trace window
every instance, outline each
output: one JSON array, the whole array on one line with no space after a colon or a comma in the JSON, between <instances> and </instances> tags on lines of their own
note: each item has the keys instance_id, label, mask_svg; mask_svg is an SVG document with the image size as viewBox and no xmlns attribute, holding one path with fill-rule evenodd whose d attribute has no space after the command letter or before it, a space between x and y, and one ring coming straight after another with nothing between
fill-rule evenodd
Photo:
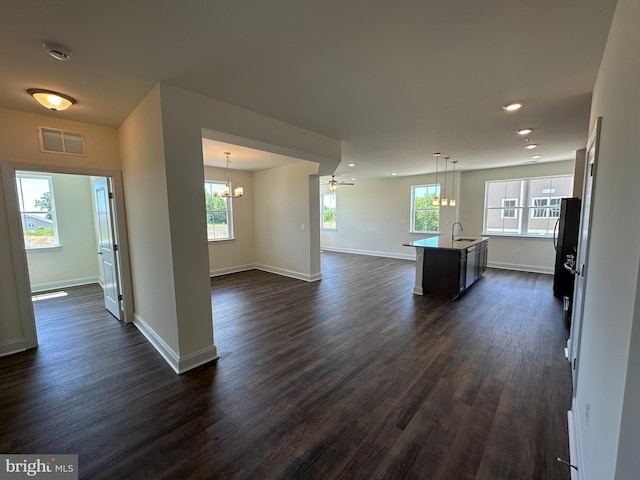
<instances>
[{"instance_id":1,"label":"window","mask_svg":"<svg viewBox=\"0 0 640 480\"><path fill-rule=\"evenodd\" d=\"M535 197L532 199L534 207L551 207L549 208L534 208L532 212L532 218L558 218L560 214L560 205L561 197Z\"/></svg>"},{"instance_id":2,"label":"window","mask_svg":"<svg viewBox=\"0 0 640 480\"><path fill-rule=\"evenodd\" d=\"M24 173L16 173L16 181L20 212L24 238L25 248L38 248L59 246L55 207L51 177Z\"/></svg>"},{"instance_id":3,"label":"window","mask_svg":"<svg viewBox=\"0 0 640 480\"><path fill-rule=\"evenodd\" d=\"M517 209L508 207L517 207L518 199L502 199L502 205L501 218L517 218Z\"/></svg>"},{"instance_id":4,"label":"window","mask_svg":"<svg viewBox=\"0 0 640 480\"><path fill-rule=\"evenodd\" d=\"M322 194L321 214L322 222L321 229L336 229L336 193L331 193L329 194Z\"/></svg>"},{"instance_id":5,"label":"window","mask_svg":"<svg viewBox=\"0 0 640 480\"><path fill-rule=\"evenodd\" d=\"M529 236L551 236L556 222L560 214L560 204L562 198L571 196L573 191L573 175L568 175L550 177L495 181L486 181L485 192L485 202L484 233Z\"/></svg>"},{"instance_id":6,"label":"window","mask_svg":"<svg viewBox=\"0 0 640 480\"><path fill-rule=\"evenodd\" d=\"M439 205L433 206L433 198L440 195L440 185L419 185L417 186L412 186L411 221L411 232L422 233L437 233L439 230Z\"/></svg>"},{"instance_id":7,"label":"window","mask_svg":"<svg viewBox=\"0 0 640 480\"><path fill-rule=\"evenodd\" d=\"M226 186L226 182L212 182L206 181L204 185L205 189L206 214L207 228L208 241L228 240L233 238L231 207L231 198L219 197L214 196L214 191L222 191Z\"/></svg>"}]
</instances>

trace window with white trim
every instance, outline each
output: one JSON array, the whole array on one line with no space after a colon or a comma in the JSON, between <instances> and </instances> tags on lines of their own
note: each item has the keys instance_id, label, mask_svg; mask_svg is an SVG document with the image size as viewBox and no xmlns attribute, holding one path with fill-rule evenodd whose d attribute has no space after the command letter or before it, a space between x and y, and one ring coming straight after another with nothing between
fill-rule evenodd
<instances>
[{"instance_id":1,"label":"window with white trim","mask_svg":"<svg viewBox=\"0 0 640 480\"><path fill-rule=\"evenodd\" d=\"M411 232L416 233L438 233L439 229L439 215L440 209L439 205L433 205L434 198L439 197L440 193L440 186L435 184L430 185L415 185L411 187Z\"/></svg>"},{"instance_id":2,"label":"window with white trim","mask_svg":"<svg viewBox=\"0 0 640 480\"><path fill-rule=\"evenodd\" d=\"M558 218L560 214L560 209L561 197L533 197L532 200L534 208L532 212L532 218Z\"/></svg>"},{"instance_id":3,"label":"window with white trim","mask_svg":"<svg viewBox=\"0 0 640 480\"><path fill-rule=\"evenodd\" d=\"M229 240L233 238L232 217L232 206L231 199L227 197L219 197L214 195L214 192L221 191L227 186L226 182L205 181L204 186L205 192L207 235L209 241Z\"/></svg>"},{"instance_id":4,"label":"window with white trim","mask_svg":"<svg viewBox=\"0 0 640 480\"><path fill-rule=\"evenodd\" d=\"M515 207L519 206L518 205L518 199L502 199L502 206L503 208L501 212L501 218L517 218L517 211Z\"/></svg>"},{"instance_id":5,"label":"window with white trim","mask_svg":"<svg viewBox=\"0 0 640 480\"><path fill-rule=\"evenodd\" d=\"M16 182L25 247L29 249L38 248L55 247L59 246L58 231L52 181L52 177L47 175L38 175L22 172L16 172Z\"/></svg>"},{"instance_id":6,"label":"window with white trim","mask_svg":"<svg viewBox=\"0 0 640 480\"><path fill-rule=\"evenodd\" d=\"M326 194L322 194L321 199L321 229L337 230L336 215L337 212L336 207L336 193L328 193Z\"/></svg>"},{"instance_id":7,"label":"window with white trim","mask_svg":"<svg viewBox=\"0 0 640 480\"><path fill-rule=\"evenodd\" d=\"M493 181L487 181L485 185L485 203L483 229L484 234L510 235L519 236L551 236L557 219L559 218L561 199L572 196L573 190L573 175L559 175L561 176L539 177Z\"/></svg>"}]
</instances>

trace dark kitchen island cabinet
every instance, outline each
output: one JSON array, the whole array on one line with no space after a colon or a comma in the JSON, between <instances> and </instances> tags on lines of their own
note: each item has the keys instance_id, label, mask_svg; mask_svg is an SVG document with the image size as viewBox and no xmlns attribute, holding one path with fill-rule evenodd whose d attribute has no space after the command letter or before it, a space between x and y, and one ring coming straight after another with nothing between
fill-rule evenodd
<instances>
[{"instance_id":1,"label":"dark kitchen island cabinet","mask_svg":"<svg viewBox=\"0 0 640 480\"><path fill-rule=\"evenodd\" d=\"M483 237L452 241L441 237L433 237L412 242L404 245L416 247L416 280L413 293L420 295L428 295L452 299L456 298L480 278L487 268L488 250L488 237Z\"/></svg>"}]
</instances>

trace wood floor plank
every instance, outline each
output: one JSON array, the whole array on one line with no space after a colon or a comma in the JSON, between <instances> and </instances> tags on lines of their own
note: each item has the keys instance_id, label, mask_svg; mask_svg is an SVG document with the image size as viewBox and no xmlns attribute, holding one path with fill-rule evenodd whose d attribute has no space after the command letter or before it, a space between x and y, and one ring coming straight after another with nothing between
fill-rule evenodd
<instances>
[{"instance_id":1,"label":"wood floor plank","mask_svg":"<svg viewBox=\"0 0 640 480\"><path fill-rule=\"evenodd\" d=\"M101 288L92 286L67 289L68 296L35 302L40 347L0 359L0 451L11 453L79 453L81 478L201 479L509 479L566 479L569 473L554 457L568 458L566 412L570 407L571 390L570 369L561 352L567 337L559 301L553 297L551 276L492 269L456 302L413 295L414 263L409 261L324 252L322 281L310 283L254 270L211 279L215 340L220 360L177 376L135 327L119 323L104 310Z\"/></svg>"}]
</instances>

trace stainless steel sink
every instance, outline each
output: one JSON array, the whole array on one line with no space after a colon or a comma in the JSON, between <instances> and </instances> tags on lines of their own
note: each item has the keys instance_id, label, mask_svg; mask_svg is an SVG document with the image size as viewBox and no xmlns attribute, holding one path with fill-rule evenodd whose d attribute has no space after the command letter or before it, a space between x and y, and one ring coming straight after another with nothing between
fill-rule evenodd
<instances>
[{"instance_id":1,"label":"stainless steel sink","mask_svg":"<svg viewBox=\"0 0 640 480\"><path fill-rule=\"evenodd\" d=\"M453 241L464 242L471 242L476 241L479 239L475 238L458 238Z\"/></svg>"}]
</instances>

